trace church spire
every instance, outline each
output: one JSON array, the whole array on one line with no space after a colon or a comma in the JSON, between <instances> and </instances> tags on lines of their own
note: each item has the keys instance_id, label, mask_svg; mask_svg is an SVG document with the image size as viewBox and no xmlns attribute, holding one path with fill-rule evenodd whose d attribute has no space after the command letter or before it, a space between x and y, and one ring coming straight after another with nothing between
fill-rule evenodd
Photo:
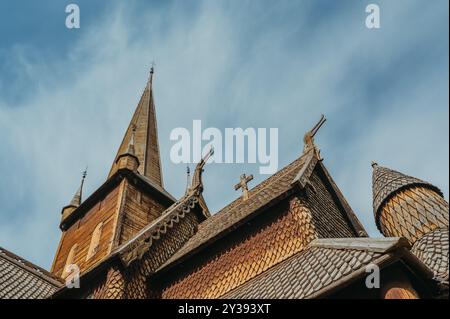
<instances>
[{"instance_id":1,"label":"church spire","mask_svg":"<svg viewBox=\"0 0 450 319\"><path fill-rule=\"evenodd\" d=\"M77 207L81 204L82 198L82 193L85 177L86 179L87 173L87 167L86 169L82 174L82 178L81 183L77 191L71 201L69 205L75 206Z\"/></svg>"},{"instance_id":2,"label":"church spire","mask_svg":"<svg viewBox=\"0 0 450 319\"><path fill-rule=\"evenodd\" d=\"M134 114L120 146L115 158L111 169L108 178L112 176L117 170L117 160L120 155L126 153L130 144L130 140L133 138L134 153L140 164L138 168L138 173L145 176L157 185L162 187L163 183L157 131L157 125L152 85L153 85L154 69L154 64L152 64L146 86Z\"/></svg>"},{"instance_id":3,"label":"church spire","mask_svg":"<svg viewBox=\"0 0 450 319\"><path fill-rule=\"evenodd\" d=\"M87 167L86 169L82 174L82 178L81 183L78 189L72 199L70 203L64 207L63 208L61 213L62 215L61 221L65 220L75 209L79 207L82 201L82 192L84 184L85 179L87 175Z\"/></svg>"}]
</instances>

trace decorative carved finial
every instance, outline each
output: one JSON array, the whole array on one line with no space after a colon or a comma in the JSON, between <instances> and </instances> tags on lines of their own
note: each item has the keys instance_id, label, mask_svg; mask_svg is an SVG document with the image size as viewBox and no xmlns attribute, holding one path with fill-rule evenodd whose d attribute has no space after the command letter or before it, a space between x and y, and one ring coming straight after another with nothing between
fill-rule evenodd
<instances>
[{"instance_id":1,"label":"decorative carved finial","mask_svg":"<svg viewBox=\"0 0 450 319\"><path fill-rule=\"evenodd\" d=\"M186 195L189 191L190 187L190 169L188 165L186 168L186 177L187 175L186 188L185 193Z\"/></svg>"},{"instance_id":2,"label":"decorative carved finial","mask_svg":"<svg viewBox=\"0 0 450 319\"><path fill-rule=\"evenodd\" d=\"M310 150L314 150L315 153L318 158L321 159L320 156L320 150L315 146L314 141L314 137L323 124L325 123L326 119L324 115L322 114L320 119L314 127L304 135L304 153L306 153L310 151Z\"/></svg>"},{"instance_id":3,"label":"decorative carved finial","mask_svg":"<svg viewBox=\"0 0 450 319\"><path fill-rule=\"evenodd\" d=\"M372 168L376 168L374 167L378 166L378 163L374 161L372 161L371 164Z\"/></svg>"},{"instance_id":4,"label":"decorative carved finial","mask_svg":"<svg viewBox=\"0 0 450 319\"><path fill-rule=\"evenodd\" d=\"M246 174L242 174L240 177L240 182L234 186L234 189L237 190L240 188L242 189L242 197L244 201L248 199L249 198L248 185L248 181L249 183L252 179L253 181L253 175L251 175L247 177Z\"/></svg>"},{"instance_id":5,"label":"decorative carved finial","mask_svg":"<svg viewBox=\"0 0 450 319\"><path fill-rule=\"evenodd\" d=\"M197 165L194 172L192 180L192 185L190 189L190 191L197 191L202 192L203 188L202 178L203 168L209 159L214 153L214 149L212 146L211 148L207 154L203 157Z\"/></svg>"}]
</instances>

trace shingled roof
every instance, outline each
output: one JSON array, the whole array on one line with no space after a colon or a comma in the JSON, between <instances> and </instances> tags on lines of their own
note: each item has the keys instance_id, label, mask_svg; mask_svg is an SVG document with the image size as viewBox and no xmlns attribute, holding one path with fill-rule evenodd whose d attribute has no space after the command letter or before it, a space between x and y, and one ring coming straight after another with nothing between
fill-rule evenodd
<instances>
[{"instance_id":1,"label":"shingled roof","mask_svg":"<svg viewBox=\"0 0 450 319\"><path fill-rule=\"evenodd\" d=\"M179 262L184 258L224 235L241 225L249 217L287 197L294 192L296 184L303 188L311 175L316 165L321 163L313 151L310 151L303 154L298 158L259 184L249 191L249 199L243 200L241 196L201 223L197 232L187 243L164 264L159 270L166 268ZM355 227L357 233L362 227L351 209L344 200L342 204L347 213L349 218ZM332 180L329 180L333 188L337 193L339 200L342 200L339 191ZM326 173L327 178L332 178Z\"/></svg>"},{"instance_id":2,"label":"shingled roof","mask_svg":"<svg viewBox=\"0 0 450 319\"><path fill-rule=\"evenodd\" d=\"M0 299L41 299L49 296L62 286L62 283L51 274L45 270L20 257L5 249L0 247Z\"/></svg>"},{"instance_id":3,"label":"shingled roof","mask_svg":"<svg viewBox=\"0 0 450 319\"><path fill-rule=\"evenodd\" d=\"M283 198L287 196L290 189L292 189L292 182L299 172L311 158L310 153L302 156L249 191L249 199L244 200L240 197L201 223L196 234L176 253L160 268L164 268L169 265L198 248L202 245L228 230L238 226L240 221L244 220L248 216L264 206L269 202L274 200L281 196Z\"/></svg>"},{"instance_id":4,"label":"shingled roof","mask_svg":"<svg viewBox=\"0 0 450 319\"><path fill-rule=\"evenodd\" d=\"M383 238L379 239L363 238L333 238L331 239L318 239L314 241L304 250L289 258L223 296L221 298L240 299L258 298L263 299L294 299L319 297L343 283L348 284L360 276L365 274L365 266L371 263L379 264L383 257L392 258L388 253L398 248L409 248L408 241L403 238Z\"/></svg>"},{"instance_id":5,"label":"shingled roof","mask_svg":"<svg viewBox=\"0 0 450 319\"><path fill-rule=\"evenodd\" d=\"M436 279L448 282L449 280L449 230L447 229L439 228L426 234L414 243L412 250L412 252L430 268L434 272Z\"/></svg>"}]
</instances>

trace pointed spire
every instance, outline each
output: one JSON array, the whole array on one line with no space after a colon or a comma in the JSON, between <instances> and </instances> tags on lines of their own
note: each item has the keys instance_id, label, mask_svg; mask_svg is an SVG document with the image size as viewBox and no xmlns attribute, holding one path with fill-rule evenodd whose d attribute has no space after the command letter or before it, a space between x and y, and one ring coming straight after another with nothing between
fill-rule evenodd
<instances>
[{"instance_id":1,"label":"pointed spire","mask_svg":"<svg viewBox=\"0 0 450 319\"><path fill-rule=\"evenodd\" d=\"M74 211L81 205L82 199L82 193L85 179L87 175L87 166L86 168L82 173L82 178L80 186L69 204L64 207L63 208L61 214L62 214L60 228L63 229L63 224L64 222L72 213Z\"/></svg>"},{"instance_id":2,"label":"pointed spire","mask_svg":"<svg viewBox=\"0 0 450 319\"><path fill-rule=\"evenodd\" d=\"M134 154L139 161L138 173L145 176L158 186L163 186L163 181L161 169L161 165L157 129L157 125L152 87L154 72L154 64L152 63L147 83L143 93L127 130L120 146L118 150L108 177L111 177L117 170L117 160L120 155L126 153L129 147L131 138L133 140Z\"/></svg>"},{"instance_id":3,"label":"pointed spire","mask_svg":"<svg viewBox=\"0 0 450 319\"><path fill-rule=\"evenodd\" d=\"M82 193L85 177L86 179L87 173L87 168L82 172L82 176L81 183L77 191L71 201L69 205L72 206L78 207L81 204L82 200Z\"/></svg>"}]
</instances>

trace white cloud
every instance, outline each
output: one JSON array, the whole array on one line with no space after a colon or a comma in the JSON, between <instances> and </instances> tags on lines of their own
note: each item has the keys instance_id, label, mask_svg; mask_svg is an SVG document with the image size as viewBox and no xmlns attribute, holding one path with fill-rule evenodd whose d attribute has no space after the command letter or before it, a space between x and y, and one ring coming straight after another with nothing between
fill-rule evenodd
<instances>
[{"instance_id":1,"label":"white cloud","mask_svg":"<svg viewBox=\"0 0 450 319\"><path fill-rule=\"evenodd\" d=\"M278 5L274 12L259 9L249 3L222 5L205 0L195 13L185 14L181 5L174 5L161 12L149 9L136 16L123 5L111 10L111 14L94 26L90 26L79 42L74 43L69 55L60 61L30 62L26 53L17 60L17 69L27 71L27 78L40 83L37 92L17 105L8 105L0 99L0 133L6 144L1 156L9 156L14 173L2 167L15 199L26 201L26 211L15 211L16 203L2 204L0 219L0 244L48 268L59 239L59 212L76 190L82 169L89 164L86 194L90 193L104 181L124 131L144 87L150 62L156 60L155 93L166 188L176 196L184 192L184 167L169 164L169 131L178 126L190 127L193 119L201 119L206 126L280 127L280 162L283 166L300 154L302 135L323 112L330 118L318 137L326 165L371 234L376 234L371 214L370 161L374 159L393 168L434 182L448 192L448 74L426 60L417 62L430 67L399 71L397 61L407 60L411 50L437 31L432 24L424 27L412 24L410 32L396 29L417 16L426 21L440 21L438 9L423 10L420 17L415 4L382 4L382 29L376 35L364 28L364 7L352 6L336 15L311 21L311 3L294 8L291 4ZM237 195L232 188L241 173L256 174L258 165L225 165L207 166L205 180L207 201L212 211L217 211ZM377 74L388 83L381 83L383 90L376 95L377 101L370 100L372 87L367 79ZM273 15L297 9L297 16L273 23ZM397 82L405 73L412 73L418 80ZM266 176L255 176L258 183Z\"/></svg>"}]
</instances>

